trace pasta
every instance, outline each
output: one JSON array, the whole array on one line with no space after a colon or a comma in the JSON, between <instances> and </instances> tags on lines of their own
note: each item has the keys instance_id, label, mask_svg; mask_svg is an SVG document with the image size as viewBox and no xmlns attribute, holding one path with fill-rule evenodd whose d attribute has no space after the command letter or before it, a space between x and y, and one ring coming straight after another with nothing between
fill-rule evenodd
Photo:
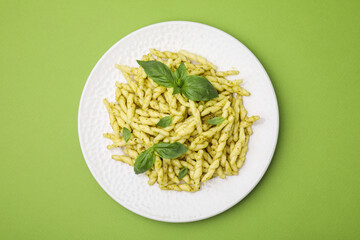
<instances>
[{"instance_id":1,"label":"pasta","mask_svg":"<svg viewBox=\"0 0 360 240\"><path fill-rule=\"evenodd\" d=\"M114 133L106 133L102 135L111 140L112 144L108 145L107 149L122 148L126 155L113 155L112 159L134 166L135 160L142 152L158 143L172 143L176 142L184 144L188 149L184 154L174 159L163 159L156 155L153 167L146 172L149 178L148 185L158 184L161 190L169 190L195 192L199 190L202 183L217 176L221 178L231 175L237 175L245 160L249 138L252 133L252 124L260 118L257 116L247 117L247 112L243 104L243 96L250 96L249 92L239 86L243 80L226 80L226 76L238 74L238 71L217 71L216 66L204 58L182 50L176 53L166 51L162 52L151 48L150 53L142 57L142 61L156 60L165 64L173 71L183 62L189 74L205 77L218 92L218 97L207 101L193 101L180 94L173 95L173 90L159 85L147 76L143 68L115 65L122 73L128 84L116 82L115 101L110 103L104 98L104 103L109 115L110 124ZM158 127L159 120L167 116L171 116L171 125L164 127ZM207 121L215 117L222 117L223 121L217 125L210 125ZM125 127L132 133L127 143L121 135ZM179 173L186 167L188 171L183 178L179 179Z\"/></svg>"}]
</instances>

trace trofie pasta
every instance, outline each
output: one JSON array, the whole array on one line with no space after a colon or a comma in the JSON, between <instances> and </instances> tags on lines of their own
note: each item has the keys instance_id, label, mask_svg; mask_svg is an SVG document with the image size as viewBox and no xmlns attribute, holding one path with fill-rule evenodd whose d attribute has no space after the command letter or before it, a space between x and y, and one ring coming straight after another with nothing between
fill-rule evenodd
<instances>
[{"instance_id":1,"label":"trofie pasta","mask_svg":"<svg viewBox=\"0 0 360 240\"><path fill-rule=\"evenodd\" d=\"M247 91L239 86L243 80L226 80L226 76L238 74L238 71L217 71L215 66L204 58L182 50L176 53L167 51L163 52L150 48L150 53L142 57L142 61L138 61L141 67L130 67L115 64L115 67L121 71L128 84L116 82L115 101L110 103L104 98L104 104L109 114L110 124L114 133L106 133L102 136L112 140L112 144L108 145L107 149L122 148L126 155L112 155L114 160L123 162L134 167L135 173L145 173L149 178L150 186L157 182L161 189L194 192L200 189L201 183L217 176L224 179L228 175L237 175L245 160L249 138L252 133L251 125L260 118L256 116L248 117L244 106L242 97L251 95ZM199 87L200 82L205 87Z\"/></svg>"}]
</instances>

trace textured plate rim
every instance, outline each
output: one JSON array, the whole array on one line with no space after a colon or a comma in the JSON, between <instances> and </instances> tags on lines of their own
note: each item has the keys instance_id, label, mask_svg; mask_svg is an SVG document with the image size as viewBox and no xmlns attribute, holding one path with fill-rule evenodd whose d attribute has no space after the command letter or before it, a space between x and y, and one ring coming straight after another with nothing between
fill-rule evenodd
<instances>
[{"instance_id":1,"label":"textured plate rim","mask_svg":"<svg viewBox=\"0 0 360 240\"><path fill-rule=\"evenodd\" d=\"M257 185L263 177L267 170L272 160L277 144L278 137L279 131L279 111L277 99L275 91L269 76L259 60L246 46L237 39L231 35L219 29L206 24L196 22L188 21L166 21L149 25L136 30L130 33L124 37L119 40L107 50L97 62L93 68L87 79L82 92L80 99L78 111L78 133L81 150L84 157L86 163L92 175L100 186L114 201L118 203L125 208L132 212L144 217L154 220L164 222L179 223L192 222L199 221L205 219L210 218L228 210L237 204L245 198ZM83 105L84 98L84 94L88 86L89 80L92 77L93 73L100 62L123 40L131 36L136 34L141 31L155 26L171 24L176 24L178 23L185 23L199 25L203 27L206 27L226 35L234 40L248 51L249 54L252 55L260 67L259 70L263 71L269 82L271 87L271 91L273 96L275 100L275 110L276 114L275 119L276 122L274 139L271 154L269 154L267 164L259 176L246 193L238 198L233 204L229 204L226 208L220 210L212 214L206 215L188 220L183 221L179 220L166 220L144 213L138 211L130 206L123 203L118 202L109 190L98 180L87 159L88 158L84 150L84 141L81 136L80 129L81 122L80 121L80 111Z\"/></svg>"}]
</instances>

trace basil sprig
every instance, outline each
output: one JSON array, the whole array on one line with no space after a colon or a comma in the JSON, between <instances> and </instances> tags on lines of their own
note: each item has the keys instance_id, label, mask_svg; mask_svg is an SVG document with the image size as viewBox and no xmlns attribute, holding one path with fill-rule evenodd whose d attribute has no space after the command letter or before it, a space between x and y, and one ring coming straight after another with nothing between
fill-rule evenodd
<instances>
[{"instance_id":1,"label":"basil sprig","mask_svg":"<svg viewBox=\"0 0 360 240\"><path fill-rule=\"evenodd\" d=\"M172 122L172 118L171 116L167 116L160 119L160 120L157 124L157 126L165 128L166 127L170 126Z\"/></svg>"},{"instance_id":2,"label":"basil sprig","mask_svg":"<svg viewBox=\"0 0 360 240\"><path fill-rule=\"evenodd\" d=\"M186 146L178 142L172 143L166 143L162 142L156 144L150 148L142 152L136 159L134 165L134 170L136 174L144 173L145 172L149 170L154 164L155 160L155 156L154 152L155 152L162 158L169 159L173 159L178 157L185 153L188 149Z\"/></svg>"},{"instance_id":3,"label":"basil sprig","mask_svg":"<svg viewBox=\"0 0 360 240\"><path fill-rule=\"evenodd\" d=\"M182 93L186 97L191 100L196 101L207 101L212 99L218 97L218 92L214 87L206 78L202 76L192 75L188 75L188 72L184 63L182 62L179 67L174 72L168 67L164 64L160 62L156 61L141 61L137 60L138 64L142 67L147 75L155 82L159 85L169 88L173 88L173 95L178 93Z\"/></svg>"},{"instance_id":4,"label":"basil sprig","mask_svg":"<svg viewBox=\"0 0 360 240\"><path fill-rule=\"evenodd\" d=\"M222 117L215 117L207 121L208 124L213 125L217 125L222 123L225 119Z\"/></svg>"}]
</instances>

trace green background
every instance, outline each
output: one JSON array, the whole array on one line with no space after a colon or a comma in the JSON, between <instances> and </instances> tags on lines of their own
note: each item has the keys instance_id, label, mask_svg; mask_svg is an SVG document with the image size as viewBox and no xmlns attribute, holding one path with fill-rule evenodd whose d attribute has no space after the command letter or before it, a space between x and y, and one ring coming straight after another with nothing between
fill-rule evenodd
<instances>
[{"instance_id":1,"label":"green background","mask_svg":"<svg viewBox=\"0 0 360 240\"><path fill-rule=\"evenodd\" d=\"M234 239L360 239L359 143L360 37L360 1L210 1L187 0L177 1L4 1L0 1L0 239ZM153 221L134 214L111 199L95 181L85 163L79 146L77 130L77 112L82 89L91 70L103 53L124 36L146 25L168 20L184 20L200 22L222 29L243 42L262 62L272 81L278 97L280 112L280 132L278 144L273 160L265 176L251 194L233 208L215 217L194 223L174 224Z\"/></svg>"}]
</instances>

